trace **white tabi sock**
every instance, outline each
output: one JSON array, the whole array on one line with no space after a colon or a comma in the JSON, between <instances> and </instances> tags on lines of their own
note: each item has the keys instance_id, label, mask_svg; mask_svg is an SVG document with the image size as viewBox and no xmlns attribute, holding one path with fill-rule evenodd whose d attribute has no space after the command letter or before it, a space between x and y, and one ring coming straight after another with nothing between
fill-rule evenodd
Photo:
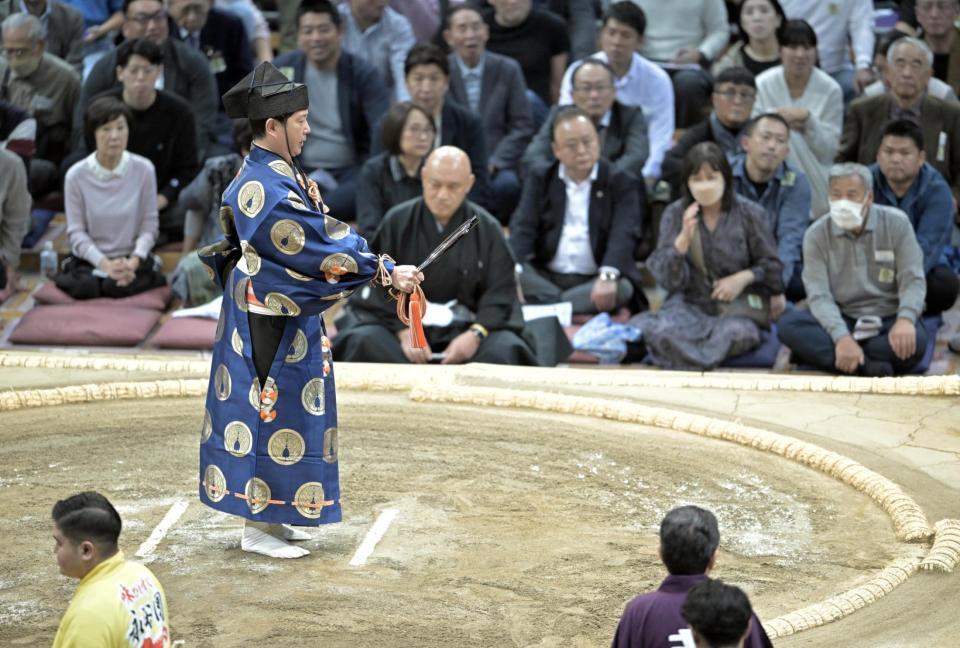
<instances>
[{"instance_id":1,"label":"white tabi sock","mask_svg":"<svg viewBox=\"0 0 960 648\"><path fill-rule=\"evenodd\" d=\"M279 527L279 537L285 540L298 541L303 541L312 539L312 536L307 532L297 529L290 525L284 524Z\"/></svg>"},{"instance_id":2,"label":"white tabi sock","mask_svg":"<svg viewBox=\"0 0 960 648\"><path fill-rule=\"evenodd\" d=\"M301 547L294 546L282 539L260 530L249 525L245 525L241 543L241 549L248 552L258 553L273 558L299 558L307 555L311 552Z\"/></svg>"}]
</instances>

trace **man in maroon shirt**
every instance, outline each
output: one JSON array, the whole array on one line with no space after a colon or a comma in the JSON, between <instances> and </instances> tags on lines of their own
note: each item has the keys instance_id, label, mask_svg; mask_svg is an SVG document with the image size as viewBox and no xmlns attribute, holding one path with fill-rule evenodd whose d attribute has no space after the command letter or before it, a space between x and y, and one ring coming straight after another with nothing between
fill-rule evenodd
<instances>
[{"instance_id":1,"label":"man in maroon shirt","mask_svg":"<svg viewBox=\"0 0 960 648\"><path fill-rule=\"evenodd\" d=\"M714 565L720 537L716 518L710 511L694 506L683 506L671 510L661 522L659 556L670 574L656 591L640 595L627 604L612 643L613 648L695 648L694 637L681 612L689 590L698 584L709 580L708 575ZM743 645L747 648L770 648L772 645L755 613L751 618L750 631Z\"/></svg>"}]
</instances>

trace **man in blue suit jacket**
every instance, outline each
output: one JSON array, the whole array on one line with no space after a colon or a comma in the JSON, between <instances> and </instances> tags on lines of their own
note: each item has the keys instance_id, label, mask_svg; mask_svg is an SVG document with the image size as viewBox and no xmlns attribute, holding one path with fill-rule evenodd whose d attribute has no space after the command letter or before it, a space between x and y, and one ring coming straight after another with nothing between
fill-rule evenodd
<instances>
[{"instance_id":1,"label":"man in blue suit jacket","mask_svg":"<svg viewBox=\"0 0 960 648\"><path fill-rule=\"evenodd\" d=\"M374 128L388 108L388 94L382 77L369 63L341 49L342 30L340 13L328 0L304 0L297 12L298 49L278 57L273 63L292 81L306 84L310 95L311 109L308 117L311 130L303 147L300 164L321 185L324 200L336 218L346 221L355 221L355 191L359 169L376 145L372 140Z\"/></svg>"},{"instance_id":2,"label":"man in blue suit jacket","mask_svg":"<svg viewBox=\"0 0 960 648\"><path fill-rule=\"evenodd\" d=\"M218 88L218 96L221 96L254 69L254 58L242 20L235 15L212 6L212 0L169 0L169 13L173 22L170 26L170 36L198 50L208 59L210 70L215 76Z\"/></svg>"},{"instance_id":3,"label":"man in blue suit jacket","mask_svg":"<svg viewBox=\"0 0 960 648\"><path fill-rule=\"evenodd\" d=\"M488 27L478 9L468 4L453 7L447 16L443 36L453 51L449 56L450 69L449 96L481 117L489 158L488 170L492 189L496 202L496 215L505 223L516 207L520 194L521 187L517 171L522 156L533 135L533 120L522 70L516 60L486 51L486 43L489 37Z\"/></svg>"}]
</instances>

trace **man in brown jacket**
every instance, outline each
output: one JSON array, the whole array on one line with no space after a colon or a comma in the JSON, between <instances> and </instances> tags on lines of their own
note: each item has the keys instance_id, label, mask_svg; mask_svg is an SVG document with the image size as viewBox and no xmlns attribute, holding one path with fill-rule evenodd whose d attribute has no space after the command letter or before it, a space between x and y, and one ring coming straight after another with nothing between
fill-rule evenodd
<instances>
[{"instance_id":1,"label":"man in brown jacket","mask_svg":"<svg viewBox=\"0 0 960 648\"><path fill-rule=\"evenodd\" d=\"M883 124L893 119L907 119L919 125L923 132L927 161L942 174L949 184L956 199L960 194L960 107L929 96L924 92L932 72L933 54L924 42L913 38L902 38L893 44L888 52L887 78L890 90L882 95L862 98L852 103L845 120L837 162L856 162L866 165L875 162L880 143Z\"/></svg>"}]
</instances>

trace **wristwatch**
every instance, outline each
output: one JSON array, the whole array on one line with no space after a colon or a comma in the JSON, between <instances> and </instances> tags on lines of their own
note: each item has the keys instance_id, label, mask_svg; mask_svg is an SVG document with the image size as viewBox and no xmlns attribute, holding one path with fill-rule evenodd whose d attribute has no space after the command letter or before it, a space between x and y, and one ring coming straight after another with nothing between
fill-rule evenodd
<instances>
[{"instance_id":1,"label":"wristwatch","mask_svg":"<svg viewBox=\"0 0 960 648\"><path fill-rule=\"evenodd\" d=\"M608 269L602 269L598 275L598 279L602 281L617 281L619 278L619 274L616 270Z\"/></svg>"},{"instance_id":2,"label":"wristwatch","mask_svg":"<svg viewBox=\"0 0 960 648\"><path fill-rule=\"evenodd\" d=\"M483 325L475 323L470 326L468 330L476 336L481 343L488 335L489 331Z\"/></svg>"}]
</instances>

